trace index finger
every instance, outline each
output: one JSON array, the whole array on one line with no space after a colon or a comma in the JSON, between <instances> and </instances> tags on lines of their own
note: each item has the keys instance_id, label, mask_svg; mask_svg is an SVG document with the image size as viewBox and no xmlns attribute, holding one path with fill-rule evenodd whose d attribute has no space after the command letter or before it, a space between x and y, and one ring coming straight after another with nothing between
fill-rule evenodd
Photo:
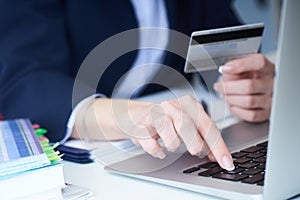
<instances>
[{"instance_id":1,"label":"index finger","mask_svg":"<svg viewBox=\"0 0 300 200\"><path fill-rule=\"evenodd\" d=\"M202 116L201 120L198 124L198 128L201 135L204 139L211 152L215 158L222 168L223 168L230 171L234 169L234 166L232 157L223 139L219 130L215 125L213 122L206 113Z\"/></svg>"},{"instance_id":2,"label":"index finger","mask_svg":"<svg viewBox=\"0 0 300 200\"><path fill-rule=\"evenodd\" d=\"M194 126L196 126L198 133L205 142L211 152L221 167L227 170L233 170L234 168L233 161L230 153L223 139L219 130L210 118L206 113L201 105L194 99L182 97L180 103L181 108L187 113L193 122Z\"/></svg>"}]
</instances>

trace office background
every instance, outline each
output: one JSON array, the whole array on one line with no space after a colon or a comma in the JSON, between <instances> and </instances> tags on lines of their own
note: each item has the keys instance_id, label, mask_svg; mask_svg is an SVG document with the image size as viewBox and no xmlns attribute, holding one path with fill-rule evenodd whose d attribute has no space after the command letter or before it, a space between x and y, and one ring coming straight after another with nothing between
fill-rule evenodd
<instances>
[{"instance_id":1,"label":"office background","mask_svg":"<svg viewBox=\"0 0 300 200\"><path fill-rule=\"evenodd\" d=\"M261 51L263 53L270 53L276 50L277 44L277 40L279 21L281 0L252 0L248 1L242 0L235 0L233 3L233 7L236 11L240 18L243 23L248 23L265 22L265 30L264 35L262 40Z\"/></svg>"}]
</instances>

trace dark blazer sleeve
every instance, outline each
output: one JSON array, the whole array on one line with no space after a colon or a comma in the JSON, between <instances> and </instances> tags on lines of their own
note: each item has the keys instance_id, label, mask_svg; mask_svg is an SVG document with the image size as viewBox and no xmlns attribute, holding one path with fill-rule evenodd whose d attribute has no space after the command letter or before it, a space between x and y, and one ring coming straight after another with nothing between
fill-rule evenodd
<instances>
[{"instance_id":1,"label":"dark blazer sleeve","mask_svg":"<svg viewBox=\"0 0 300 200\"><path fill-rule=\"evenodd\" d=\"M203 21L204 29L209 29L225 27L232 26L240 25L241 24L240 20L235 12L234 13L233 6L233 1L231 0L221 0L223 1L215 0L205 0L207 1L202 1L203 7L204 9L202 10L201 19Z\"/></svg>"},{"instance_id":2,"label":"dark blazer sleeve","mask_svg":"<svg viewBox=\"0 0 300 200\"><path fill-rule=\"evenodd\" d=\"M73 79L69 75L68 49L64 25L64 19L63 6L59 0L44 0L40 1L32 0L0 0L0 11L1 15L0 20L0 112L6 118L17 118L26 117L30 118L33 122L38 123L49 130L48 138L52 141L57 141L63 138L66 130L66 124L71 111Z\"/></svg>"}]
</instances>

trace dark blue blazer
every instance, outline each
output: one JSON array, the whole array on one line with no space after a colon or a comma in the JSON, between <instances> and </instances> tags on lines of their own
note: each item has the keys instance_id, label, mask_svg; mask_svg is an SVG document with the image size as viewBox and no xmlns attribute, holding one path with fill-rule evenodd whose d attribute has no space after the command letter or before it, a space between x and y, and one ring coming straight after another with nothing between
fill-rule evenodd
<instances>
[{"instance_id":1,"label":"dark blue blazer","mask_svg":"<svg viewBox=\"0 0 300 200\"><path fill-rule=\"evenodd\" d=\"M74 78L83 60L92 49L107 38L113 35L129 29L137 28L137 22L130 0L9 0L0 0L0 112L6 118L29 117L32 121L40 124L49 130L49 138L53 141L59 140L65 135L66 124L72 109L72 90ZM231 9L229 0L166 0L170 28L188 35L193 31L240 24ZM110 96L113 86L122 74L126 72L134 60L136 51L119 58L109 69L100 81L98 91ZM173 55L166 55L166 64L181 72L183 71L183 61ZM146 89L145 93L154 92L160 88L152 86Z\"/></svg>"}]
</instances>

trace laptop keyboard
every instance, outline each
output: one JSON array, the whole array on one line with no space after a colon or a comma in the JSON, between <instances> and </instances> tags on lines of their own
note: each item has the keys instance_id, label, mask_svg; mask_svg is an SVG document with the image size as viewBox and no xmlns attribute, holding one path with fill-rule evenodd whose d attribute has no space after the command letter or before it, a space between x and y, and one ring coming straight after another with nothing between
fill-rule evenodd
<instances>
[{"instance_id":1,"label":"laptop keyboard","mask_svg":"<svg viewBox=\"0 0 300 200\"><path fill-rule=\"evenodd\" d=\"M195 174L199 176L209 177L226 180L245 183L250 184L254 184L262 186L264 185L264 179L266 158L267 148L268 142L264 142L254 146L249 147L238 152L232 153L233 161L234 159L235 170L229 171L222 169L217 163L213 162L209 162L196 166L187 169L182 172L188 174Z\"/></svg>"}]
</instances>

